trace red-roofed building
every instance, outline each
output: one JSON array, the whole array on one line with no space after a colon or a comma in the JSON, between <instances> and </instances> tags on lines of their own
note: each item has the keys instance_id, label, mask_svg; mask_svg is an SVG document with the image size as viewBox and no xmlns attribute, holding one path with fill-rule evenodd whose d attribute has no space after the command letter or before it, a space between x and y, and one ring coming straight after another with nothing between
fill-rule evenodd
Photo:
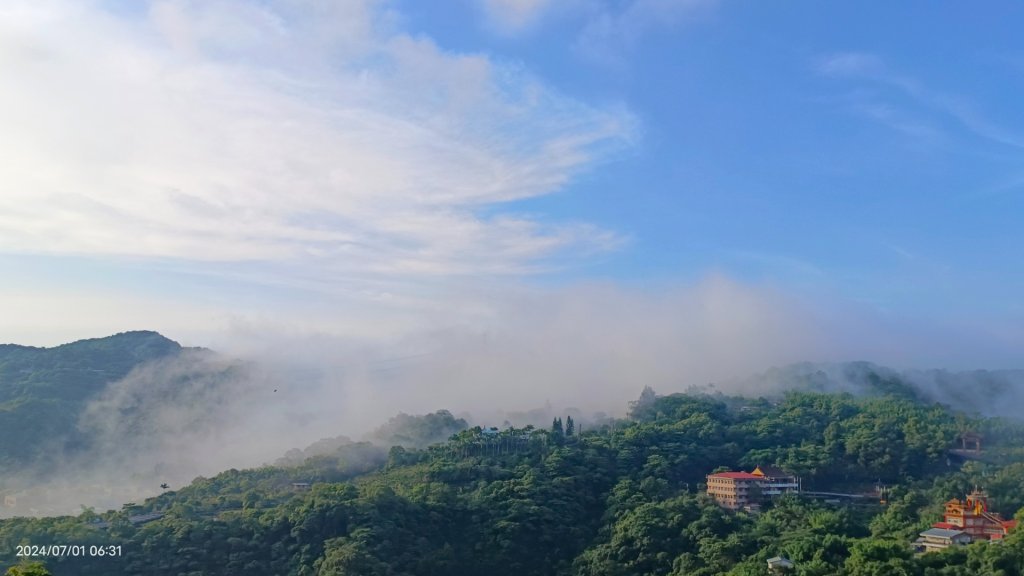
<instances>
[{"instance_id":1,"label":"red-roofed building","mask_svg":"<svg viewBox=\"0 0 1024 576\"><path fill-rule=\"evenodd\" d=\"M763 498L776 496L780 494L797 490L798 484L795 477L772 469L770 476L759 466L753 473L741 472L725 472L707 475L707 493L722 506L734 510L758 503Z\"/></svg>"},{"instance_id":2,"label":"red-roofed building","mask_svg":"<svg viewBox=\"0 0 1024 576\"><path fill-rule=\"evenodd\" d=\"M961 530L970 536L973 541L989 541L1000 540L1016 527L1016 520L1004 520L999 514L989 511L988 495L983 491L976 489L962 501L955 498L945 503L945 508L943 522L935 523L934 528Z\"/></svg>"},{"instance_id":3,"label":"red-roofed building","mask_svg":"<svg viewBox=\"0 0 1024 576\"><path fill-rule=\"evenodd\" d=\"M721 472L723 473L714 474L708 477L713 477L730 479L737 480L760 480L762 476L755 475L751 473L741 472Z\"/></svg>"}]
</instances>

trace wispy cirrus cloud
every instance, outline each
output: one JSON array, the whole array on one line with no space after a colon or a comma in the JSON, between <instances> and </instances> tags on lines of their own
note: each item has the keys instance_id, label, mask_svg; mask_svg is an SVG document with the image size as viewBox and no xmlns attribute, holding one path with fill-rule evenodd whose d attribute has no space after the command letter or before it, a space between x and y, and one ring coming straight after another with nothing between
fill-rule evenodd
<instances>
[{"instance_id":1,"label":"wispy cirrus cloud","mask_svg":"<svg viewBox=\"0 0 1024 576\"><path fill-rule=\"evenodd\" d=\"M219 261L305 262L321 276L392 277L530 273L569 253L608 250L623 242L615 232L576 222L547 223L492 207L508 201L549 194L632 140L635 120L623 109L598 108L564 97L520 69L477 54L453 54L398 29L384 2L201 2L171 0L154 2L131 14L109 12L90 2L12 2L0 7L0 113L0 148L8 162L0 183L0 251Z\"/></svg>"},{"instance_id":2,"label":"wispy cirrus cloud","mask_svg":"<svg viewBox=\"0 0 1024 576\"><path fill-rule=\"evenodd\" d=\"M634 0L624 3L602 3L591 14L575 42L575 49L586 57L610 63L618 64L646 35L660 31L670 30L709 12L718 4L718 0Z\"/></svg>"},{"instance_id":3,"label":"wispy cirrus cloud","mask_svg":"<svg viewBox=\"0 0 1024 576\"><path fill-rule=\"evenodd\" d=\"M885 72L885 65L879 57L873 54L860 52L843 52L825 56L819 63L819 69L822 73L833 76L870 75L877 75Z\"/></svg>"},{"instance_id":4,"label":"wispy cirrus cloud","mask_svg":"<svg viewBox=\"0 0 1024 576\"><path fill-rule=\"evenodd\" d=\"M818 72L830 77L867 80L895 90L916 103L930 113L938 116L947 122L952 122L976 136L992 142L1017 148L1024 148L1024 135L1006 127L986 116L966 97L937 90L916 78L893 69L883 58L875 54L860 52L842 52L825 56L818 61ZM938 138L940 131L933 126L896 109L892 104L873 101L860 104L857 108L869 117L915 137Z\"/></svg>"},{"instance_id":5,"label":"wispy cirrus cloud","mask_svg":"<svg viewBox=\"0 0 1024 576\"><path fill-rule=\"evenodd\" d=\"M513 36L531 32L554 20L569 21L574 32L568 38L571 49L586 59L608 64L620 65L633 49L650 33L674 29L713 10L719 0L629 0L625 1L603 0L587 2L579 0L475 0L481 8L486 24L502 35Z\"/></svg>"}]
</instances>

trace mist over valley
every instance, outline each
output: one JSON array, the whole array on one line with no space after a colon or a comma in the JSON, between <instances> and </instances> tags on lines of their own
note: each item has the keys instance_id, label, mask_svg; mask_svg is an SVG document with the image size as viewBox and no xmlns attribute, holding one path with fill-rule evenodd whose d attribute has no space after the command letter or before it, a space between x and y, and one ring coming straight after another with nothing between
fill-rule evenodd
<instances>
[{"instance_id":1,"label":"mist over valley","mask_svg":"<svg viewBox=\"0 0 1024 576\"><path fill-rule=\"evenodd\" d=\"M392 445L422 450L472 426L546 428L554 418L572 417L581 430L603 426L625 417L628 404L648 384L640 380L602 381L593 393L580 395L578 404L551 404L550 397L559 398L559 380L534 381L518 388L514 406L483 400L484 395L437 395L428 401L419 398L420 370L428 382L437 368L400 359L390 362L351 357L319 365L315 356L257 357L228 356L207 348L187 348L154 332L130 332L47 348L4 345L0 350L0 390L4 400L0 423L7 441L3 445L4 474L0 486L6 500L3 516L75 514L84 508L113 509L157 495L163 485L177 489L204 475L265 465L298 466L315 457L335 454L341 449L354 451L347 457L366 462L367 472L382 463ZM1024 372L1017 370L953 372L942 370L896 370L864 362L795 364L720 383L658 382L658 393L684 392L780 400L787 391L852 394L860 397L893 395L921 402L940 403L965 413L1018 419L1024 391ZM446 384L449 390L501 388L512 374L491 382L487 375L468 370ZM496 399L508 391L494 389Z\"/></svg>"}]
</instances>

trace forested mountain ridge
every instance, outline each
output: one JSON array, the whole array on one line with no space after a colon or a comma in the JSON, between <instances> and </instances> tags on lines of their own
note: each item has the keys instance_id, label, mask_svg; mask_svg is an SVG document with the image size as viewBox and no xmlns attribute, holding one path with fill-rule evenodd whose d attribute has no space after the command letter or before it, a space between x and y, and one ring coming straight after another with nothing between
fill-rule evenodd
<instances>
[{"instance_id":1,"label":"forested mountain ridge","mask_svg":"<svg viewBox=\"0 0 1024 576\"><path fill-rule=\"evenodd\" d=\"M1024 428L1020 423L956 413L943 406L900 397L858 398L845 394L793 392L778 401L702 394L655 395L647 392L631 408L631 418L578 435L559 425L548 429L465 430L428 449L394 448L386 456L367 444L340 442L333 453L322 451L300 465L229 471L99 518L90 510L76 517L0 521L0 548L6 562L18 543L116 544L122 546L119 557L48 559L55 575L384 575L748 576L765 574L765 559L781 554L796 562L795 574L805 576L934 575L1007 576L1024 574L1024 534L1012 533L1003 544L981 543L918 557L908 547L915 534L937 520L943 502L981 484L991 493L994 509L1009 517L1024 505ZM870 493L879 482L886 486L886 505L873 498L854 505L788 497L769 504L761 514L724 511L703 494L701 482L713 470L747 468L759 464L777 465L803 476L805 484L819 489ZM963 431L978 431L1001 455L999 462L957 464L947 453Z\"/></svg>"},{"instance_id":2,"label":"forested mountain ridge","mask_svg":"<svg viewBox=\"0 0 1024 576\"><path fill-rule=\"evenodd\" d=\"M1001 545L978 544L924 557L913 557L907 544L939 517L942 502L981 484L990 492L995 509L1009 517L1024 506L1024 427L1016 420L983 417L967 402L942 400L918 378L865 363L799 365L769 372L773 386L753 385L757 398L702 392L658 396L648 389L630 408L629 418L588 426L582 435L568 426L479 429L443 410L424 416L398 415L371 435L376 444L333 437L283 455L274 466L228 471L106 513L87 510L76 516L0 521L0 560L13 564L17 544L121 545L119 556L47 558L47 564L56 575L405 575L743 575L764 574L764 560L780 553L797 562L796 575L1024 575L1024 537L1016 533ZM234 398L251 374L211 352L185 348L153 332L134 332L47 349L7 345L0 347L0 420L5 472L37 461L45 439L62 456L88 447L91 435L102 432L136 452L159 454L164 447L145 434L154 409L188 398L195 409L177 425L201 439L203 422L226 417L224 398ZM847 506L790 497L770 504L761 515L723 511L702 493L706 475L718 469L748 469L766 463L801 476L805 488L870 494L880 484L888 489L886 506L875 497ZM984 373L991 384L970 392L971 373L944 376L963 397L998 397L1012 414L1013 382L1003 373ZM965 431L985 437L984 459L964 464L951 450ZM114 422L104 430L90 429L98 422Z\"/></svg>"},{"instance_id":3,"label":"forested mountain ridge","mask_svg":"<svg viewBox=\"0 0 1024 576\"><path fill-rule=\"evenodd\" d=\"M8 403L25 394L50 399L80 400L99 391L109 381L121 378L141 363L179 353L183 349L178 343L150 331L133 331L102 338L88 339L48 348L25 346L14 344L0 344L0 402Z\"/></svg>"},{"instance_id":4,"label":"forested mountain ridge","mask_svg":"<svg viewBox=\"0 0 1024 576\"><path fill-rule=\"evenodd\" d=\"M133 331L102 338L83 340L50 348L40 348L10 344L0 345L0 434L12 441L0 445L0 464L11 466L24 465L45 447L49 451L83 442L75 429L88 402L106 391L109 385L122 379L140 367L188 354L208 358L218 358L214 352L183 346L153 331ZM849 392L859 395L891 395L949 404L963 411L1002 415L1024 404L1024 371L945 372L941 371L897 371L865 362L849 362L836 364L797 364L774 369L742 381L723 384L722 390L775 398L791 389L825 392ZM225 359L221 363L194 364L185 370L171 370L158 376L180 382L206 378L206 382L216 382L216 373L239 368ZM380 440L401 443L400 439L380 436ZM153 382L151 386L159 388L163 382ZM31 442L17 441L30 438Z\"/></svg>"},{"instance_id":5,"label":"forested mountain ridge","mask_svg":"<svg viewBox=\"0 0 1024 576\"><path fill-rule=\"evenodd\" d=\"M1024 404L1024 370L980 370L962 371L910 369L899 370L864 361L835 363L800 363L774 368L751 377L722 385L724 390L755 392L759 395L769 395L788 390L800 390L833 393L849 393L859 396L893 396L945 404L957 410L993 416L1021 417L1020 409Z\"/></svg>"},{"instance_id":6,"label":"forested mountain ridge","mask_svg":"<svg viewBox=\"0 0 1024 576\"><path fill-rule=\"evenodd\" d=\"M154 331L133 331L108 337L83 340L50 348L40 348L7 344L0 345L0 438L0 464L8 477L13 469L43 473L54 458L66 460L88 450L99 434L107 434L106 442L146 436L139 431L161 407L173 402L212 406L211 410L197 409L189 415L195 428L202 428L204 418L219 418L217 403L244 395L251 397L252 367L203 349L186 348ZM723 391L776 398L793 389L820 392L845 392L868 396L896 396L913 400L944 403L960 411L1010 416L1024 403L1024 371L945 372L941 371L897 371L862 361L834 364L797 364L775 369L744 380L721 385ZM421 447L402 438L402 415L375 433L377 443ZM438 442L460 428L439 426L434 436L420 440ZM278 387L273 378L286 379L293 375L284 369L267 380L264 393ZM130 375L137 376L134 388L112 389ZM115 431L105 425L114 414L122 423ZM107 413L87 413L104 399ZM143 401L136 401L142 391L151 392ZM140 446L139 451L152 451L150 446Z\"/></svg>"},{"instance_id":7,"label":"forested mountain ridge","mask_svg":"<svg viewBox=\"0 0 1024 576\"><path fill-rule=\"evenodd\" d=\"M41 348L7 344L0 345L0 439L0 466L7 471L27 466L50 454L73 450L84 441L76 429L79 419L88 401L103 392L109 383L122 379L134 369L148 362L178 355L185 349L175 342L151 331L123 332L109 337L83 340L50 348Z\"/></svg>"}]
</instances>

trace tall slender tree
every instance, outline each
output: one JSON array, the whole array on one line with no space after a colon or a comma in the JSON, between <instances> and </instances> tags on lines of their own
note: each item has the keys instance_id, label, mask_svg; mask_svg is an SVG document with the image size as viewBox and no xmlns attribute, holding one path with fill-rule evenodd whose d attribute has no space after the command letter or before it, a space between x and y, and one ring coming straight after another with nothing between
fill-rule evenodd
<instances>
[{"instance_id":1,"label":"tall slender tree","mask_svg":"<svg viewBox=\"0 0 1024 576\"><path fill-rule=\"evenodd\" d=\"M553 421L552 426L552 432L555 436L560 438L564 436L564 431L562 419L560 417L556 417Z\"/></svg>"}]
</instances>

